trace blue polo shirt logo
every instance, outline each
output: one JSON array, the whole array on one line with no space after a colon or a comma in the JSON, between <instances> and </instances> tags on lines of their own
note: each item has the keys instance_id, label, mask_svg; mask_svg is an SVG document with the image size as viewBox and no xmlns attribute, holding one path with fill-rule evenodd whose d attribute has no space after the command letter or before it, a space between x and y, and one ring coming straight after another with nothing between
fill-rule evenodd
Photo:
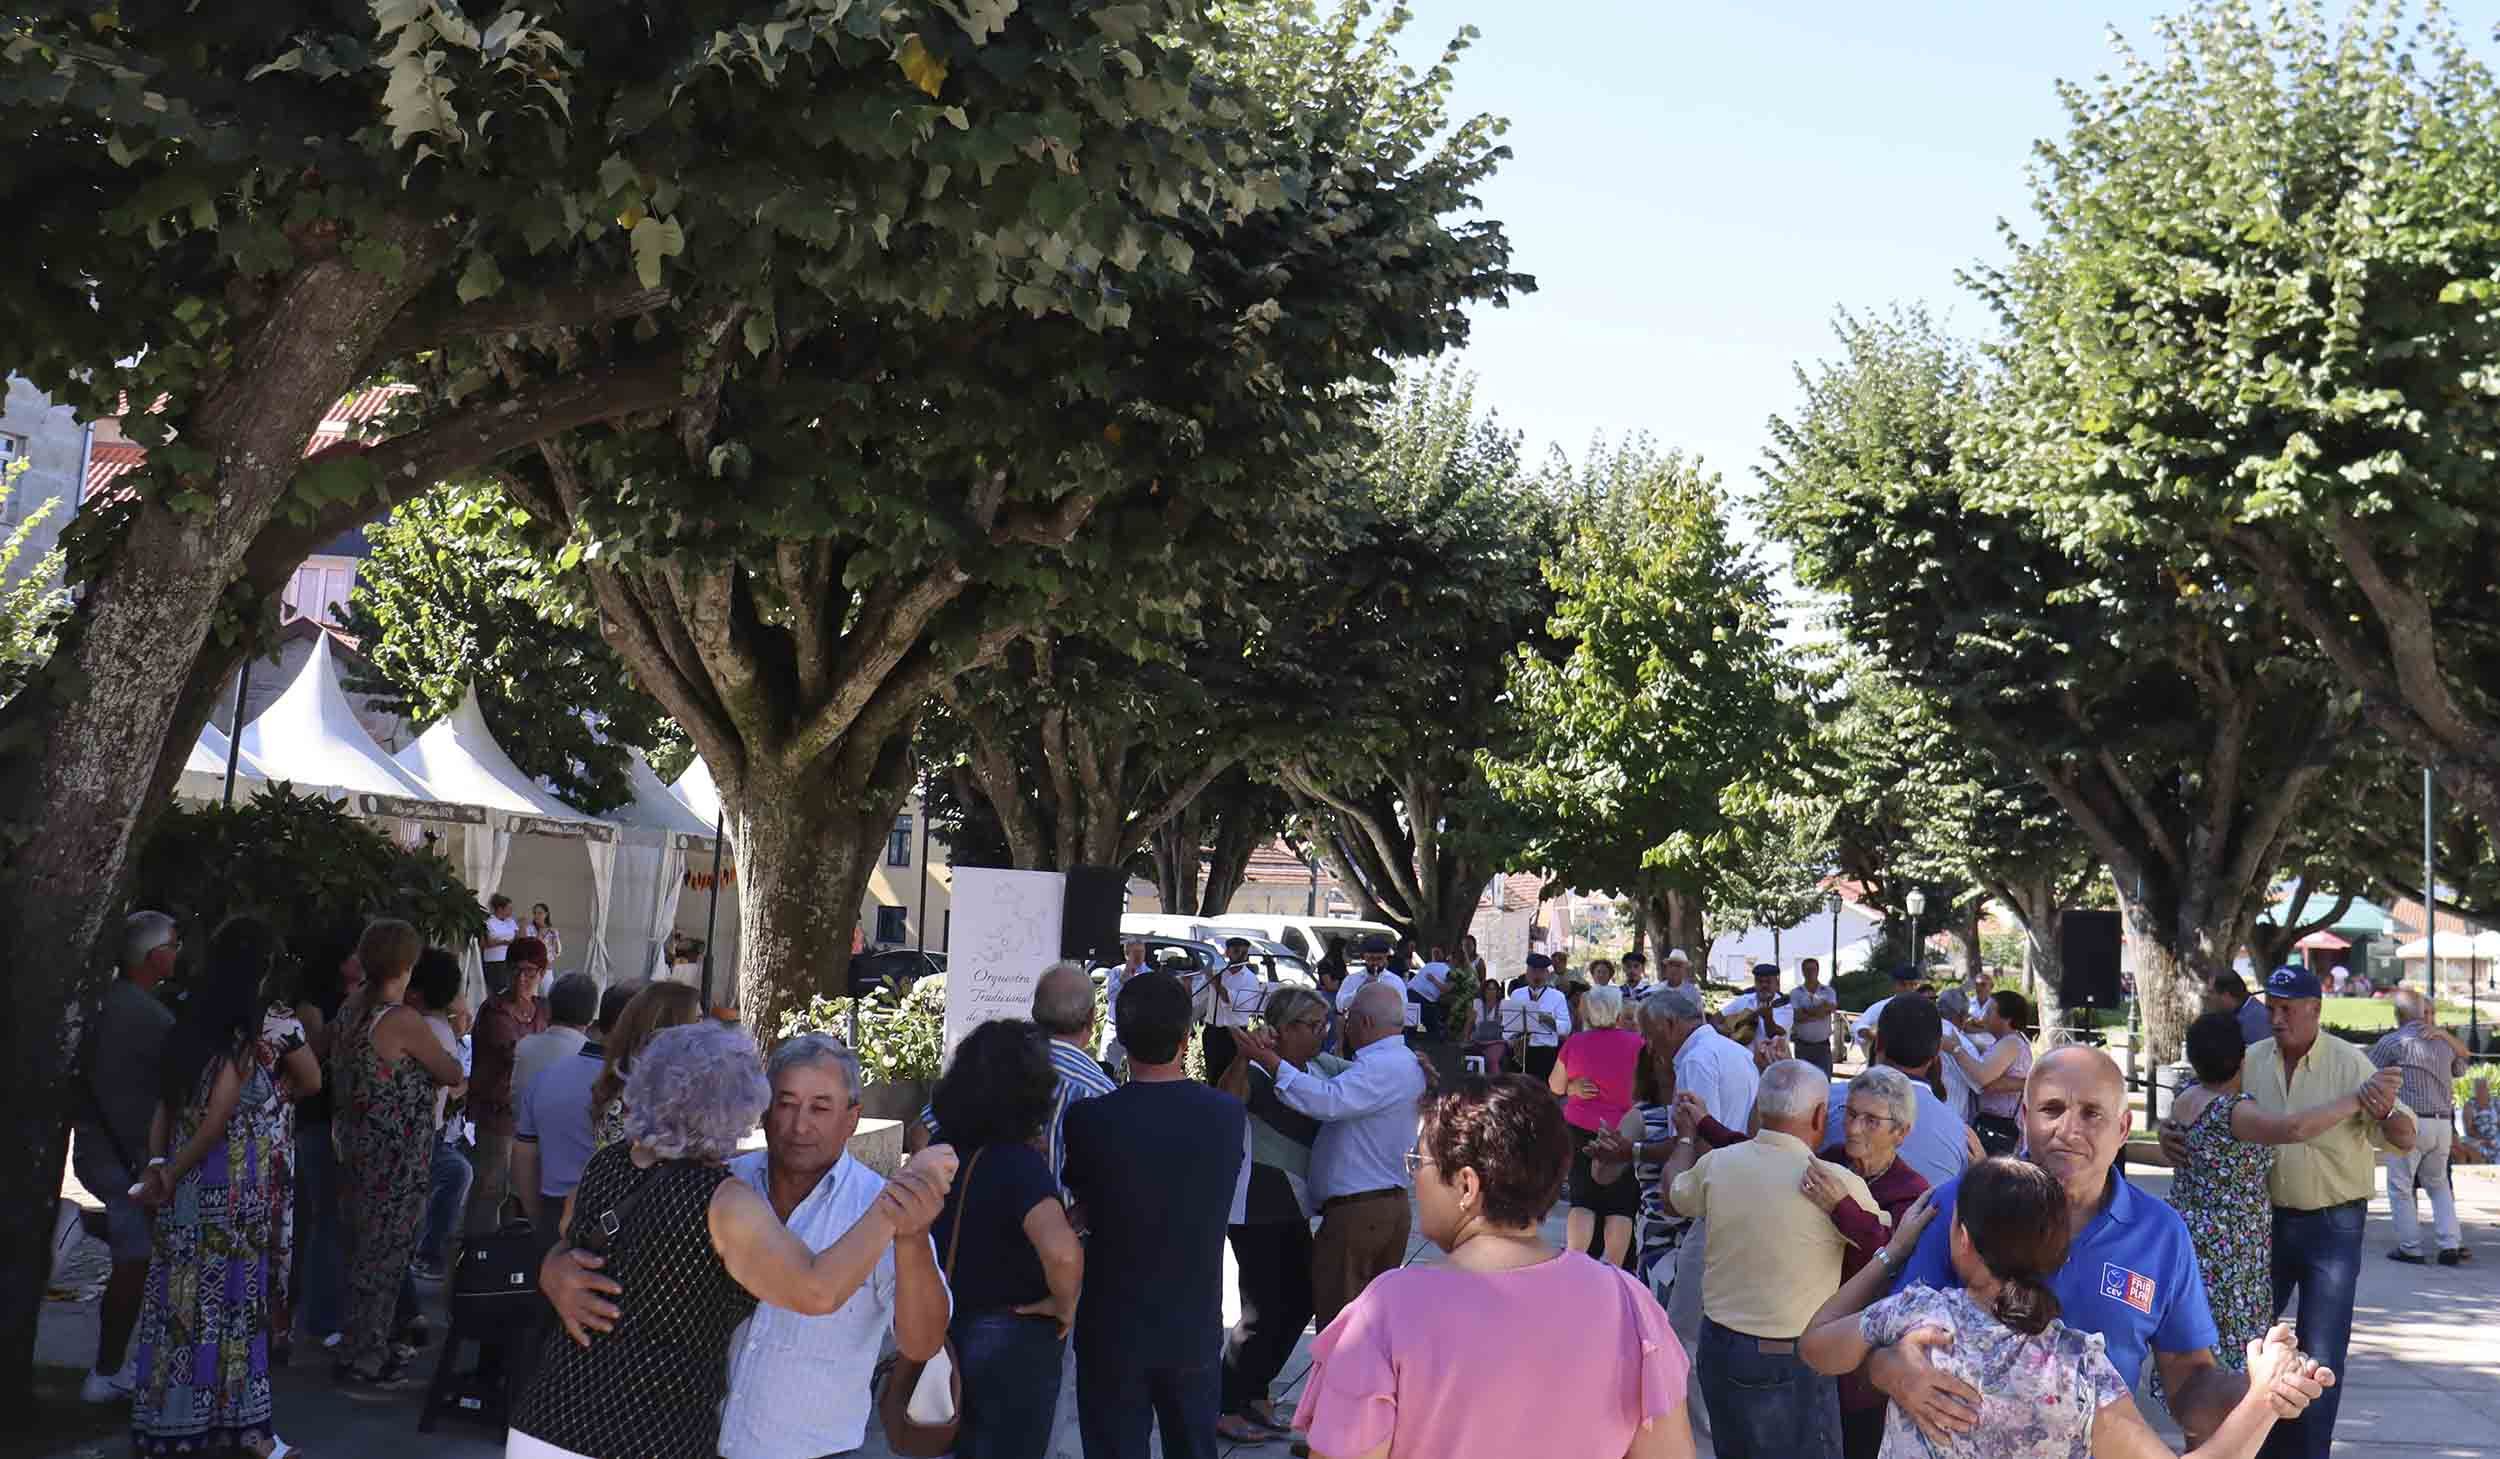
<instances>
[{"instance_id":1,"label":"blue polo shirt logo","mask_svg":"<svg viewBox=\"0 0 2500 1459\"><path fill-rule=\"evenodd\" d=\"M2148 1316L2153 1312L2157 1288L2153 1278L2106 1261L2102 1267L2100 1293L2104 1298L2121 1302Z\"/></svg>"}]
</instances>

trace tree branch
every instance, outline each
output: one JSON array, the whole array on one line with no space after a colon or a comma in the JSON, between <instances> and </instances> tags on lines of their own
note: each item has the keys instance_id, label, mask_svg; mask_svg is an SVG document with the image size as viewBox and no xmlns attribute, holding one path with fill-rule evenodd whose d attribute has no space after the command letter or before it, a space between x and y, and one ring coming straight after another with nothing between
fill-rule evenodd
<instances>
[{"instance_id":1,"label":"tree branch","mask_svg":"<svg viewBox=\"0 0 2500 1459\"><path fill-rule=\"evenodd\" d=\"M597 285L508 294L475 302L449 313L417 314L423 303L412 300L386 328L374 347L371 358L383 362L456 340L586 326L656 312L673 302L671 290L619 285Z\"/></svg>"}]
</instances>

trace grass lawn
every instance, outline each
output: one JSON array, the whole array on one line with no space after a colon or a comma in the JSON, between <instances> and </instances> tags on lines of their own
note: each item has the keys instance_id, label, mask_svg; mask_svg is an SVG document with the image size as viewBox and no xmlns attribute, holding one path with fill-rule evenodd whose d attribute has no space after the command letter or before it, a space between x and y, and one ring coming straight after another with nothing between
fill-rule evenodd
<instances>
[{"instance_id":1,"label":"grass lawn","mask_svg":"<svg viewBox=\"0 0 2500 1459\"><path fill-rule=\"evenodd\" d=\"M2342 1028L2360 1031L2383 1031L2395 1028L2395 1005L2392 999L2352 997L2328 997L2323 1000L2322 1024L2329 1028ZM2463 1028L2469 1020L2469 1005L2444 1001L2439 1004L2439 1023ZM2485 1009L2487 1015L2500 1011L2500 1002Z\"/></svg>"}]
</instances>

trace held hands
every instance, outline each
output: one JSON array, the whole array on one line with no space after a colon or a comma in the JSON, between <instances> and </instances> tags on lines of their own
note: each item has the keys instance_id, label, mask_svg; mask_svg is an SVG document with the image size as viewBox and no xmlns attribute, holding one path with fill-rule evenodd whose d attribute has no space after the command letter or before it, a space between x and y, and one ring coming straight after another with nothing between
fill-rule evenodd
<instances>
[{"instance_id":1,"label":"held hands","mask_svg":"<svg viewBox=\"0 0 2500 1459\"><path fill-rule=\"evenodd\" d=\"M890 1221L895 1239L923 1236L943 1210L947 1186L927 1172L907 1170L885 1186L877 1202Z\"/></svg>"},{"instance_id":2,"label":"held hands","mask_svg":"<svg viewBox=\"0 0 2500 1459\"><path fill-rule=\"evenodd\" d=\"M2392 1114L2400 1095L2402 1078L2400 1069L2390 1067L2379 1070L2357 1093L2361 1109L2372 1121L2382 1121Z\"/></svg>"},{"instance_id":3,"label":"held hands","mask_svg":"<svg viewBox=\"0 0 2500 1459\"><path fill-rule=\"evenodd\" d=\"M169 1203L175 1191L176 1183L171 1164L157 1164L149 1166L131 1190L131 1198L143 1208L159 1208Z\"/></svg>"},{"instance_id":4,"label":"held hands","mask_svg":"<svg viewBox=\"0 0 2500 1459\"><path fill-rule=\"evenodd\" d=\"M1271 1074L1275 1072L1280 1062L1273 1033L1265 1028L1235 1029L1236 1052L1250 1058Z\"/></svg>"},{"instance_id":5,"label":"held hands","mask_svg":"<svg viewBox=\"0 0 2500 1459\"><path fill-rule=\"evenodd\" d=\"M2248 1343L2249 1401L2264 1401L2279 1421L2296 1418L2337 1380L2333 1371L2300 1352L2291 1323L2278 1323L2261 1338Z\"/></svg>"},{"instance_id":6,"label":"held hands","mask_svg":"<svg viewBox=\"0 0 2500 1459\"><path fill-rule=\"evenodd\" d=\"M1707 1116L1707 1107L1699 1095L1690 1093L1677 1095L1673 1109L1673 1115L1678 1135L1689 1138L1698 1138L1701 1121Z\"/></svg>"}]
</instances>

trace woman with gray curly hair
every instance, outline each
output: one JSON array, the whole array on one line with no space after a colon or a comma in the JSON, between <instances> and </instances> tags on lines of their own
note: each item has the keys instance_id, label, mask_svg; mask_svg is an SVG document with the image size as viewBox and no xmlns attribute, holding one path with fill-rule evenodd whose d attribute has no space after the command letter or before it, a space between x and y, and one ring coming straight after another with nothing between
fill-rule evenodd
<instances>
[{"instance_id":1,"label":"woman with gray curly hair","mask_svg":"<svg viewBox=\"0 0 2500 1459\"><path fill-rule=\"evenodd\" d=\"M726 1162L759 1120L772 1095L757 1050L743 1031L706 1021L659 1031L637 1056L624 1089L626 1140L595 1153L563 1210L563 1240L545 1260L599 1268L634 1296L610 1324L596 1334L567 1320L565 1334L553 1335L515 1411L506 1459L711 1459L717 1455L729 1339L760 1301L811 1317L831 1312L858 1287L898 1235L923 1234L940 1209L955 1166L951 1148L935 1145L917 1155L850 1232L818 1255L787 1229L764 1197L730 1174Z\"/></svg>"}]
</instances>

